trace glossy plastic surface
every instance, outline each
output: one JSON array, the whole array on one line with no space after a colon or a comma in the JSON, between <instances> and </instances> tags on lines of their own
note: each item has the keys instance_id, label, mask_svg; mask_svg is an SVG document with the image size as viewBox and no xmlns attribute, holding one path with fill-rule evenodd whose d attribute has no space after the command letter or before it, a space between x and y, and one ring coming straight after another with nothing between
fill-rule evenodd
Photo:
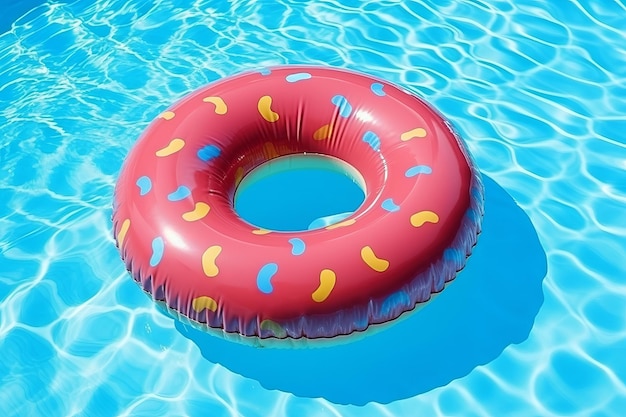
<instances>
[{"instance_id":1,"label":"glossy plastic surface","mask_svg":"<svg viewBox=\"0 0 626 417\"><path fill-rule=\"evenodd\" d=\"M461 270L476 241L482 216L482 183L468 153L447 122L423 100L386 82L354 72L328 67L279 67L229 77L197 90L164 112L148 128L125 160L116 188L113 219L115 239L132 277L152 296L188 318L211 327L248 336L290 338L330 337L366 329L370 324L390 321L436 293ZM367 191L363 205L347 219L319 230L287 233L258 229L239 218L233 210L234 189L246 174L264 162L276 157L301 153L314 153L333 156L351 164L363 177Z\"/></svg>"}]
</instances>

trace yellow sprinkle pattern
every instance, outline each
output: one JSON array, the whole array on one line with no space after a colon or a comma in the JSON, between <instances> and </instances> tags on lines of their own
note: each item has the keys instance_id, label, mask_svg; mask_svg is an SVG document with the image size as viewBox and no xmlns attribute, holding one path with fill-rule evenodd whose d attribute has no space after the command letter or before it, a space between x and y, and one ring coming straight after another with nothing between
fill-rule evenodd
<instances>
[{"instance_id":1,"label":"yellow sprinkle pattern","mask_svg":"<svg viewBox=\"0 0 626 417\"><path fill-rule=\"evenodd\" d=\"M169 111L169 110L161 113L158 117L166 120L170 120L174 118L175 117L175 113L173 111Z\"/></svg>"},{"instance_id":2,"label":"yellow sprinkle pattern","mask_svg":"<svg viewBox=\"0 0 626 417\"><path fill-rule=\"evenodd\" d=\"M217 309L217 302L213 298L206 296L200 296L192 300L192 309L199 313L205 309L215 312Z\"/></svg>"},{"instance_id":3,"label":"yellow sprinkle pattern","mask_svg":"<svg viewBox=\"0 0 626 417\"><path fill-rule=\"evenodd\" d=\"M278 121L279 117L279 114L275 112L271 109L272 101L272 97L267 95L260 98L258 102L258 110L262 117L267 121L272 123Z\"/></svg>"},{"instance_id":4,"label":"yellow sprinkle pattern","mask_svg":"<svg viewBox=\"0 0 626 417\"><path fill-rule=\"evenodd\" d=\"M264 154L267 159L271 159L276 158L280 156L272 142L265 142L263 146Z\"/></svg>"},{"instance_id":5,"label":"yellow sprinkle pattern","mask_svg":"<svg viewBox=\"0 0 626 417\"><path fill-rule=\"evenodd\" d=\"M222 98L221 97L213 96L209 96L211 97L207 97L203 98L203 102L211 103L216 106L215 107L215 113L219 115L223 115L226 114L228 109L226 104Z\"/></svg>"},{"instance_id":6,"label":"yellow sprinkle pattern","mask_svg":"<svg viewBox=\"0 0 626 417\"><path fill-rule=\"evenodd\" d=\"M372 269L377 272L383 272L387 270L390 264L388 260L383 259L376 256L373 250L370 246L366 246L361 249L361 257L364 262Z\"/></svg>"},{"instance_id":7,"label":"yellow sprinkle pattern","mask_svg":"<svg viewBox=\"0 0 626 417\"><path fill-rule=\"evenodd\" d=\"M334 271L330 269L323 269L320 273L320 283L317 289L312 293L312 297L313 301L320 303L326 300L332 291L335 285L336 281L336 275Z\"/></svg>"},{"instance_id":8,"label":"yellow sprinkle pattern","mask_svg":"<svg viewBox=\"0 0 626 417\"><path fill-rule=\"evenodd\" d=\"M440 217L435 213L431 211L422 211L412 215L410 218L410 221L413 227L420 227L426 223L438 223Z\"/></svg>"},{"instance_id":9,"label":"yellow sprinkle pattern","mask_svg":"<svg viewBox=\"0 0 626 417\"><path fill-rule=\"evenodd\" d=\"M166 157L171 155L181 150L185 145L185 140L178 138L176 138L171 140L169 144L165 147L156 151L156 157Z\"/></svg>"},{"instance_id":10,"label":"yellow sprinkle pattern","mask_svg":"<svg viewBox=\"0 0 626 417\"><path fill-rule=\"evenodd\" d=\"M222 246L212 246L205 250L202 256L202 263L203 271L206 276L211 278L217 276L219 272L219 269L216 263L216 260L222 250Z\"/></svg>"},{"instance_id":11,"label":"yellow sprinkle pattern","mask_svg":"<svg viewBox=\"0 0 626 417\"><path fill-rule=\"evenodd\" d=\"M326 230L330 230L343 227L349 226L357 222L356 221L355 219L350 219L331 225L330 225L325 228Z\"/></svg>"},{"instance_id":12,"label":"yellow sprinkle pattern","mask_svg":"<svg viewBox=\"0 0 626 417\"><path fill-rule=\"evenodd\" d=\"M330 138L330 137L332 133L333 127L331 124L328 124L324 125L318 129L313 133L313 138L316 140L322 140Z\"/></svg>"},{"instance_id":13,"label":"yellow sprinkle pattern","mask_svg":"<svg viewBox=\"0 0 626 417\"><path fill-rule=\"evenodd\" d=\"M210 210L210 206L206 203L202 202L196 202L193 210L182 214L182 218L186 221L191 222L199 220L203 218L208 214Z\"/></svg>"},{"instance_id":14,"label":"yellow sprinkle pattern","mask_svg":"<svg viewBox=\"0 0 626 417\"><path fill-rule=\"evenodd\" d=\"M410 140L414 138L423 138L427 136L427 131L423 128L419 127L408 131L401 134L401 139L402 141L406 141Z\"/></svg>"},{"instance_id":15,"label":"yellow sprinkle pattern","mask_svg":"<svg viewBox=\"0 0 626 417\"><path fill-rule=\"evenodd\" d=\"M265 330L271 331L275 336L279 338L283 338L287 336L286 330L279 324L274 321L269 319L266 319L260 322L260 329Z\"/></svg>"},{"instance_id":16,"label":"yellow sprinkle pattern","mask_svg":"<svg viewBox=\"0 0 626 417\"><path fill-rule=\"evenodd\" d=\"M331 269L322 269L319 275L319 285L311 296L314 302L320 303L325 301L330 295L336 284L336 273ZM219 273L217 259L222 251L222 247L218 245L208 247L203 253L201 260L204 274L208 277L216 277ZM363 246L360 252L361 258L368 267L377 272L385 272L390 267L390 261L377 256L371 246ZM271 96L265 95L258 100L257 108L260 115L268 122L273 123L279 120L279 114L272 109L273 100ZM200 220L207 216L211 208L206 202L196 202L193 210L181 214L186 222L192 222ZM415 213L410 218L411 225L417 228L422 226L426 223L439 223L439 217L435 212L426 210ZM204 310L217 311L218 305L216 300L208 296L200 296L192 299L192 309L199 313ZM173 138L168 145L156 151L156 157L167 157L183 149L186 142L180 138ZM202 99L204 103L209 103L215 106L214 112L218 115L225 115L228 111L228 107L222 98L217 96L209 96ZM427 131L421 126L402 133L400 137L401 141L407 141L417 138L423 138L427 137ZM318 128L313 134L313 139L318 140L330 139L334 128L333 124L329 123ZM279 337L284 337L285 331L279 324L271 320L263 320L260 324L260 328L271 331ZM117 236L118 246L122 246L130 227L130 219L125 219L122 223ZM279 155L273 143L267 141L263 146L263 151L267 159L277 158ZM356 223L356 219L349 219L326 227L327 230L350 226ZM168 110L161 113L158 117L165 120L172 120L175 116L175 112ZM244 174L244 167L238 167L235 173L235 185L239 184ZM271 230L259 228L251 231L256 235L271 234Z\"/></svg>"},{"instance_id":17,"label":"yellow sprinkle pattern","mask_svg":"<svg viewBox=\"0 0 626 417\"><path fill-rule=\"evenodd\" d=\"M119 247L121 248L125 238L130 226L130 219L125 219L122 224L119 231L117 238Z\"/></svg>"},{"instance_id":18,"label":"yellow sprinkle pattern","mask_svg":"<svg viewBox=\"0 0 626 417\"><path fill-rule=\"evenodd\" d=\"M244 172L244 168L242 167L238 167L235 173L235 186L238 186L241 181L243 178Z\"/></svg>"}]
</instances>

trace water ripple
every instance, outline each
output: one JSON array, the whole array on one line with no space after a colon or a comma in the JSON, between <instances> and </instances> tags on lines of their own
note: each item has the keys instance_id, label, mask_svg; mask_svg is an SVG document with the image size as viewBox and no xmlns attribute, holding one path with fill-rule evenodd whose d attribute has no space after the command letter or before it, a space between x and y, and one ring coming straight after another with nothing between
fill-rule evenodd
<instances>
[{"instance_id":1,"label":"water ripple","mask_svg":"<svg viewBox=\"0 0 626 417\"><path fill-rule=\"evenodd\" d=\"M370 415L504 415L514 408L521 415L621 415L626 397L624 284L626 247L623 208L626 203L626 125L623 117L626 112L626 5L621 1L576 0L564 2L504 1L299 1L215 2L199 0L182 7L169 2L107 0L96 2L43 3L15 21L0 37L0 244L0 401L1 415L72 415L80 410L89 415L200 415L308 415L331 416ZM383 405L343 406L321 398L304 398L270 389L205 359L143 295L124 271L111 238L110 205L114 184L124 156L150 121L172 102L201 85L236 72L282 63L334 65L364 71L400 84L431 102L455 123L482 170L503 186L531 218L549 258L543 305L528 339L505 349L497 359L446 385L421 395Z\"/></svg>"}]
</instances>

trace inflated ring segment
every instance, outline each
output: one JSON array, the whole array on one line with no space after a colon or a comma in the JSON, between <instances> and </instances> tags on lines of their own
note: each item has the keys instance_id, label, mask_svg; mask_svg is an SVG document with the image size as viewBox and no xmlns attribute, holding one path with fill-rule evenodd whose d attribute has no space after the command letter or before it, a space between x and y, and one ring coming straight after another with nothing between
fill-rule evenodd
<instances>
[{"instance_id":1,"label":"inflated ring segment","mask_svg":"<svg viewBox=\"0 0 626 417\"><path fill-rule=\"evenodd\" d=\"M479 235L483 209L483 189L480 176L461 140L442 116L417 96L386 82L359 73L324 67L284 66L225 78L198 90L176 103L152 122L125 160L115 191L113 222L116 241L130 274L152 297L194 322L231 333L262 338L327 338L364 330L370 325L391 321L443 289L463 267ZM272 158L303 153L327 155L349 163L361 176L366 199L358 210L341 221L316 230L282 232L260 229L239 218L232 205L237 184L252 170Z\"/></svg>"}]
</instances>

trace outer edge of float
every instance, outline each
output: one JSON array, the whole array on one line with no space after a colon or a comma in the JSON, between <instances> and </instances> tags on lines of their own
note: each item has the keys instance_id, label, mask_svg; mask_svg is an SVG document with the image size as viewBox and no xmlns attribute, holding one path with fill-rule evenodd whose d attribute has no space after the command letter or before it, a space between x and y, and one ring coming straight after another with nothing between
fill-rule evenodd
<instances>
[{"instance_id":1,"label":"outer edge of float","mask_svg":"<svg viewBox=\"0 0 626 417\"><path fill-rule=\"evenodd\" d=\"M339 343L348 335L350 341L357 340L361 334L368 335L373 331L384 328L386 324L417 310L433 297L444 289L447 283L452 282L465 265L478 239L481 229L482 218L484 214L484 190L480 174L472 158L465 145L446 118L439 114L454 137L465 158L471 172L471 178L469 186L469 206L451 243L428 267L395 292L371 299L367 303L351 306L329 314L302 316L264 327L258 318L248 322L235 318L225 322L223 314L218 313L215 321L210 325L196 321L187 317L182 310L176 309L177 304L176 300L167 300L163 288L152 288L152 276L145 276L145 271L134 267L132 254L119 247L122 258L131 276L147 294L173 316L183 322L229 340L234 340L255 346L284 346L301 345L300 341L306 341L308 345L320 346ZM114 220L113 230L117 245L118 222ZM405 90L409 94L416 95Z\"/></svg>"},{"instance_id":2,"label":"outer edge of float","mask_svg":"<svg viewBox=\"0 0 626 417\"><path fill-rule=\"evenodd\" d=\"M378 329L406 313L418 310L435 295L443 291L446 285L454 280L459 272L464 268L480 235L484 210L484 188L480 174L464 144L459 140L459 145L466 157L472 173L472 179L470 183L470 204L452 242L431 265L394 293L371 299L367 305L354 306L334 313L325 315L305 316L289 322L280 322L281 326L287 333L286 337L279 338L274 335L269 337L275 339L309 340L335 338L346 336L354 337L355 333L369 333L373 329ZM393 304L389 309L382 307L387 303ZM448 125L452 132L458 138L453 129ZM329 334L328 329L334 330Z\"/></svg>"},{"instance_id":3,"label":"outer edge of float","mask_svg":"<svg viewBox=\"0 0 626 417\"><path fill-rule=\"evenodd\" d=\"M144 277L141 271L133 271L132 257L122 255L129 273L148 297L157 302L160 309L179 321L218 337L256 347L279 348L306 347L325 347L355 341L387 328L390 324L406 318L424 306L454 280L459 272L464 268L479 237L484 213L484 189L481 176L461 141L460 143L472 172L472 180L470 184L470 205L451 244L431 266L393 294L373 299L366 305L355 306L334 313L321 316L303 316L289 322L280 322L285 334L280 337L266 329L262 329L260 324L244 326L257 334L245 334L241 328L229 329L223 327L214 327L195 321L168 305L167 300L151 287L151 277ZM385 302L392 302L394 295L401 293L408 294L408 303L397 303L387 310L387 314L381 314L381 308Z\"/></svg>"}]
</instances>

